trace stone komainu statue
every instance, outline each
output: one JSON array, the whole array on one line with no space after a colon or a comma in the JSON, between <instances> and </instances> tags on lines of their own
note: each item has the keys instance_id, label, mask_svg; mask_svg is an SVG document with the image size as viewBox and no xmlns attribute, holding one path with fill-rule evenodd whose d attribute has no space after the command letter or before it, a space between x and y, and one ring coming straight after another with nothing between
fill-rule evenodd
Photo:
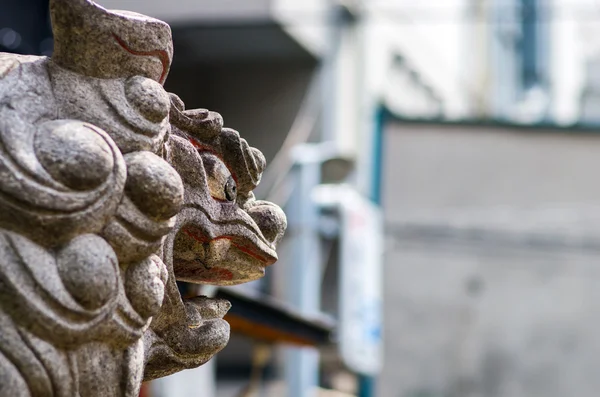
<instances>
[{"instance_id":1,"label":"stone komainu statue","mask_svg":"<svg viewBox=\"0 0 600 397\"><path fill-rule=\"evenodd\" d=\"M285 214L275 205L255 199L252 193L266 164L263 155L240 138L238 132L225 128L219 114L205 110L185 110L182 100L162 89L173 55L170 27L163 22L131 12L106 10L89 0L50 0L56 51L52 58L0 54L0 397L51 396L62 397L137 396L141 382L204 364L228 342L229 326L222 318L230 306L228 302L201 297L183 300L175 281L232 285L262 277L265 267L276 261L275 246L286 228Z\"/></svg>"}]
</instances>

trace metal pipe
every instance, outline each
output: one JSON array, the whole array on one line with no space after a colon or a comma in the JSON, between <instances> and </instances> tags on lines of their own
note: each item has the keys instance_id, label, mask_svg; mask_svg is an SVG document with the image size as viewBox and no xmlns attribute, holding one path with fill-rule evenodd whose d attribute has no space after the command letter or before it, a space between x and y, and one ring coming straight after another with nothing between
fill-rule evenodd
<instances>
[{"instance_id":1,"label":"metal pipe","mask_svg":"<svg viewBox=\"0 0 600 397\"><path fill-rule=\"evenodd\" d=\"M322 157L319 145L301 145L294 152L296 162L293 171L293 175L295 179L295 191L289 200L288 211L289 229L294 235L292 260L288 271L286 295L287 301L299 310L301 314L308 316L316 316L320 313L321 257L321 243L319 233L319 209L311 196L314 189L320 182ZM319 382L319 352L313 348L289 348L286 352L285 376L287 383L289 397L311 397L315 395Z\"/></svg>"}]
</instances>

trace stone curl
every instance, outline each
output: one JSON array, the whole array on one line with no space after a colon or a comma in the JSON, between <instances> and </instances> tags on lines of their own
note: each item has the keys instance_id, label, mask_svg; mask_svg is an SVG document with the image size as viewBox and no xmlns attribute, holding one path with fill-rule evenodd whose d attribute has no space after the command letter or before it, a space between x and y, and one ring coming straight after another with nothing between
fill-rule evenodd
<instances>
[{"instance_id":1,"label":"stone curl","mask_svg":"<svg viewBox=\"0 0 600 397\"><path fill-rule=\"evenodd\" d=\"M214 154L224 162L231 172L237 184L237 189L240 194L246 195L256 188L260 182L262 174L266 166L266 161L263 154L257 149L249 146L246 140L240 137L238 132L229 128L223 128L223 118L217 113L203 109L185 110L183 101L176 94L171 94L171 107L170 120L174 133L187 139L200 151L206 151Z\"/></svg>"}]
</instances>

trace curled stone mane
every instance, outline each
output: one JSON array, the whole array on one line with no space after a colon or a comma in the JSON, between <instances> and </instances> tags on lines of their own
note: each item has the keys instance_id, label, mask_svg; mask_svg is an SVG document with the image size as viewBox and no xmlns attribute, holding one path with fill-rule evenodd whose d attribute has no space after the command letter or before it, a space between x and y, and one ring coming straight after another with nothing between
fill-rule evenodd
<instances>
[{"instance_id":1,"label":"curled stone mane","mask_svg":"<svg viewBox=\"0 0 600 397\"><path fill-rule=\"evenodd\" d=\"M238 132L229 128L223 128L223 118L217 113L203 109L185 110L183 101L176 94L171 94L171 104L170 121L173 128L173 133L190 141L198 150L211 152L223 160L234 176L240 193L248 195L260 182L262 174L266 166L266 161L263 154L257 149L249 146L245 139L241 138Z\"/></svg>"}]
</instances>

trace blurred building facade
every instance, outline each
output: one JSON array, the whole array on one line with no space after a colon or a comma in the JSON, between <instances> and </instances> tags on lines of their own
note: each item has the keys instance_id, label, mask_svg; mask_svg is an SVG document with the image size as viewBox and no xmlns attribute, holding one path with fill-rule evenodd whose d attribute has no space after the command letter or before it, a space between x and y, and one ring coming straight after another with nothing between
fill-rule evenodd
<instances>
[{"instance_id":1,"label":"blurred building facade","mask_svg":"<svg viewBox=\"0 0 600 397\"><path fill-rule=\"evenodd\" d=\"M403 79L402 89L391 84L390 74L379 75L380 87L387 87L381 101L388 117L382 122L383 174L381 185L386 227L384 336L386 352L378 393L380 397L475 397L595 395L599 387L593 374L598 365L599 326L594 319L598 309L596 290L599 193L592 179L600 148L599 130L598 59L597 21L600 15L597 3L590 1L485 0L442 2L395 2L374 12L374 30L385 31L385 21L396 20L405 33L403 39L392 34L399 26L388 27L387 41L394 41L402 65L413 65L412 79ZM424 101L414 91L416 79L427 93L439 101Z\"/></svg>"},{"instance_id":2,"label":"blurred building facade","mask_svg":"<svg viewBox=\"0 0 600 397\"><path fill-rule=\"evenodd\" d=\"M596 125L600 119L594 105L597 100L599 45L597 38L597 22L600 17L600 9L594 0L462 0L417 2L409 0L377 0L364 3L368 18L367 29L371 32L369 61L373 66L369 69L370 86L394 112L410 118L437 115L445 119L492 119L523 123L555 123L563 126L577 124ZM399 65L410 66L410 72L398 79ZM420 86L419 94L415 94L415 86ZM423 96L435 99L422 100Z\"/></svg>"}]
</instances>

